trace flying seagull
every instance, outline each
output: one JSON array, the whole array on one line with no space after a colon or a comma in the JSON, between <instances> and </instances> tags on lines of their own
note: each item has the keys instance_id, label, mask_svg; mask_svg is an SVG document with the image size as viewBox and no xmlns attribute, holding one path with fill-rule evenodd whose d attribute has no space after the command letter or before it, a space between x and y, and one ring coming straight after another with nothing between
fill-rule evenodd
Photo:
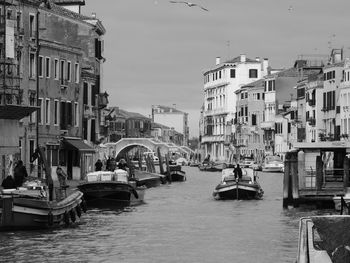
<instances>
[{"instance_id":1,"label":"flying seagull","mask_svg":"<svg viewBox=\"0 0 350 263\"><path fill-rule=\"evenodd\" d=\"M202 9L202 10L209 11L209 10L197 4L189 2L183 1L168 1L171 3L180 3L185 4L189 7L194 7L196 6Z\"/></svg>"}]
</instances>

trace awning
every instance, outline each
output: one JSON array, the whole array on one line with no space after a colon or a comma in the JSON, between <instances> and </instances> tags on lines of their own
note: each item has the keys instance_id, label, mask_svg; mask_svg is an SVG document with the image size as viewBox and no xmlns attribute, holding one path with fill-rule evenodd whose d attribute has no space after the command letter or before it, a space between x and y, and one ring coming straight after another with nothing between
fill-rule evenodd
<instances>
[{"instance_id":1,"label":"awning","mask_svg":"<svg viewBox=\"0 0 350 263\"><path fill-rule=\"evenodd\" d=\"M65 146L66 149L72 149L72 148L84 153L95 153L95 149L88 145L89 144L84 143L84 141L80 139L68 138L64 138L63 142Z\"/></svg>"}]
</instances>

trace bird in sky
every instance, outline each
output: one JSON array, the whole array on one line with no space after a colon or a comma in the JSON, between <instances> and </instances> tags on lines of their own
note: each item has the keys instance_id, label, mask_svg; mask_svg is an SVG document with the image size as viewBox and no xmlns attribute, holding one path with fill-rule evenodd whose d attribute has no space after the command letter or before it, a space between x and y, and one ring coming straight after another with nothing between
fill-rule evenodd
<instances>
[{"instance_id":1,"label":"bird in sky","mask_svg":"<svg viewBox=\"0 0 350 263\"><path fill-rule=\"evenodd\" d=\"M294 10L293 9L293 6L290 5L288 9L290 11Z\"/></svg>"},{"instance_id":2,"label":"bird in sky","mask_svg":"<svg viewBox=\"0 0 350 263\"><path fill-rule=\"evenodd\" d=\"M197 4L185 1L168 1L171 3L178 3L185 4L189 7L198 7L202 9L202 10L209 11L209 10Z\"/></svg>"}]
</instances>

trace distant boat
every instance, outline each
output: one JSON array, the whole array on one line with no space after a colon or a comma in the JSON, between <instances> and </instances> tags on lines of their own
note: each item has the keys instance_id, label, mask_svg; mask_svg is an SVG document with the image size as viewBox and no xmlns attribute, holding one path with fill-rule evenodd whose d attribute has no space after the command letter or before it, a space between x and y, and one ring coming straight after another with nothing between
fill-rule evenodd
<instances>
[{"instance_id":1,"label":"distant boat","mask_svg":"<svg viewBox=\"0 0 350 263\"><path fill-rule=\"evenodd\" d=\"M122 207L131 206L135 205L142 204L144 200L144 195L146 187L137 187L135 181L128 181L128 174L125 170L118 169L113 172L107 171L100 171L96 172L88 173L86 182L82 183L78 185L78 189L83 193L88 205L92 206L117 207Z\"/></svg>"},{"instance_id":2,"label":"distant boat","mask_svg":"<svg viewBox=\"0 0 350 263\"><path fill-rule=\"evenodd\" d=\"M80 191L76 191L69 195L61 201L49 201L42 186L22 187L16 189L5 189L1 191L0 198L0 230L13 230L36 229L41 229L54 228L67 225L76 222L81 215L82 211L86 212L86 205L83 200L83 195Z\"/></svg>"},{"instance_id":3,"label":"distant boat","mask_svg":"<svg viewBox=\"0 0 350 263\"><path fill-rule=\"evenodd\" d=\"M179 182L186 181L186 173L182 170L182 166L180 165L169 165L171 181Z\"/></svg>"},{"instance_id":4,"label":"distant boat","mask_svg":"<svg viewBox=\"0 0 350 263\"><path fill-rule=\"evenodd\" d=\"M280 157L276 156L266 156L264 162L262 166L262 171L265 172L284 172L284 163L282 159Z\"/></svg>"},{"instance_id":5,"label":"distant boat","mask_svg":"<svg viewBox=\"0 0 350 263\"><path fill-rule=\"evenodd\" d=\"M217 163L212 162L208 163L203 163L199 165L198 166L199 170L202 171L208 171L213 172L222 171L222 170L227 168L229 166L225 163Z\"/></svg>"},{"instance_id":6,"label":"distant boat","mask_svg":"<svg viewBox=\"0 0 350 263\"><path fill-rule=\"evenodd\" d=\"M241 179L235 178L234 173L234 168L227 168L222 171L222 180L216 187L212 195L217 199L261 199L264 193L259 183L257 182L253 169L248 168L246 169L242 169L243 175Z\"/></svg>"},{"instance_id":7,"label":"distant boat","mask_svg":"<svg viewBox=\"0 0 350 263\"><path fill-rule=\"evenodd\" d=\"M299 230L299 234L298 251L296 263L341 263L350 262L350 216L340 216L333 215L329 216L315 216L303 218L300 219Z\"/></svg>"}]
</instances>

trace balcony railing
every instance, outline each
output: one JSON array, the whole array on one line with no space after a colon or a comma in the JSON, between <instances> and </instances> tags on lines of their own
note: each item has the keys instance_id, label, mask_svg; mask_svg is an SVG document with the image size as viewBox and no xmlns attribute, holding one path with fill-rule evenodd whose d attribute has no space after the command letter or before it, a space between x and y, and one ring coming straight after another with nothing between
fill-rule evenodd
<instances>
[{"instance_id":1,"label":"balcony railing","mask_svg":"<svg viewBox=\"0 0 350 263\"><path fill-rule=\"evenodd\" d=\"M308 101L309 106L315 106L316 101L314 100L316 99L312 99Z\"/></svg>"},{"instance_id":2,"label":"balcony railing","mask_svg":"<svg viewBox=\"0 0 350 263\"><path fill-rule=\"evenodd\" d=\"M0 88L0 105L21 105L23 102L23 91L22 89L16 88L15 88L4 87Z\"/></svg>"},{"instance_id":3,"label":"balcony railing","mask_svg":"<svg viewBox=\"0 0 350 263\"><path fill-rule=\"evenodd\" d=\"M316 119L311 117L312 118L308 118L306 121L310 124L308 125L315 126L316 122Z\"/></svg>"},{"instance_id":4,"label":"balcony railing","mask_svg":"<svg viewBox=\"0 0 350 263\"><path fill-rule=\"evenodd\" d=\"M95 116L94 113L92 109L93 108L87 105L84 105L84 110L83 114L84 118L85 118L89 119L94 117Z\"/></svg>"}]
</instances>

